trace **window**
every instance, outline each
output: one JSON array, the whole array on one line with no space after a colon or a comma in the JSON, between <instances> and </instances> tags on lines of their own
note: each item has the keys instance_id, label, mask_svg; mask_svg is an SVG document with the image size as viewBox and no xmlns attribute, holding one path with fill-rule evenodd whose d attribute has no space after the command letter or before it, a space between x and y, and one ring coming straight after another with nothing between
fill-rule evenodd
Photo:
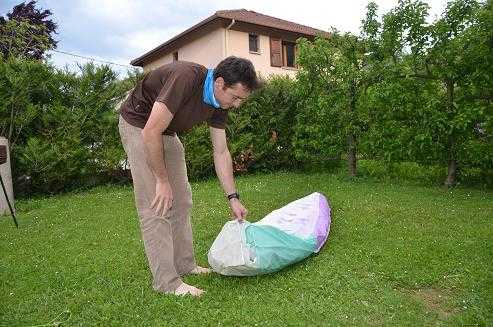
<instances>
[{"instance_id":1,"label":"window","mask_svg":"<svg viewBox=\"0 0 493 327\"><path fill-rule=\"evenodd\" d=\"M249 51L252 52L258 53L259 51L259 39L258 35L253 34L249 34Z\"/></svg>"},{"instance_id":2,"label":"window","mask_svg":"<svg viewBox=\"0 0 493 327\"><path fill-rule=\"evenodd\" d=\"M274 37L270 37L270 44L271 66L274 67L282 67L297 68L296 59L297 50L295 42L289 41L284 41L280 38Z\"/></svg>"},{"instance_id":3,"label":"window","mask_svg":"<svg viewBox=\"0 0 493 327\"><path fill-rule=\"evenodd\" d=\"M295 43L287 42L283 42L282 46L283 48L283 66L290 67L296 67L295 64Z\"/></svg>"},{"instance_id":4,"label":"window","mask_svg":"<svg viewBox=\"0 0 493 327\"><path fill-rule=\"evenodd\" d=\"M173 52L173 61L178 61L178 52L176 51L177 52Z\"/></svg>"}]
</instances>

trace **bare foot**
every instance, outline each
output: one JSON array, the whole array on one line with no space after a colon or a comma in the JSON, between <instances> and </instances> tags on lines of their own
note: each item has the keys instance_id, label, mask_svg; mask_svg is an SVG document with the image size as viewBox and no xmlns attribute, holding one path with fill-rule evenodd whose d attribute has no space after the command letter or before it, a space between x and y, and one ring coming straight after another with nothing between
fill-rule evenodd
<instances>
[{"instance_id":1,"label":"bare foot","mask_svg":"<svg viewBox=\"0 0 493 327\"><path fill-rule=\"evenodd\" d=\"M203 274L207 274L211 272L211 269L198 266L197 267L190 271L189 274L193 274L198 275Z\"/></svg>"},{"instance_id":2,"label":"bare foot","mask_svg":"<svg viewBox=\"0 0 493 327\"><path fill-rule=\"evenodd\" d=\"M182 283L172 294L181 296L190 294L191 295L197 297L201 296L204 292L204 291L193 286L189 285L185 283Z\"/></svg>"}]
</instances>

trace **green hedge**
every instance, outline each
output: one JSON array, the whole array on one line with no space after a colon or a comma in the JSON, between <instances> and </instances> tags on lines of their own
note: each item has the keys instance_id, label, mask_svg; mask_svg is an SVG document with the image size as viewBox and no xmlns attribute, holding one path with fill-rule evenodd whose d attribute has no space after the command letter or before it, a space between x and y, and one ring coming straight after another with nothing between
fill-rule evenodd
<instances>
[{"instance_id":1,"label":"green hedge","mask_svg":"<svg viewBox=\"0 0 493 327\"><path fill-rule=\"evenodd\" d=\"M120 163L125 156L119 140L115 107L125 89L125 84L117 80L116 74L107 66L98 67L91 64L82 66L79 74L58 70L49 64L11 59L0 63L0 134L9 138L11 145L12 170L15 190L18 195L36 193L52 193L113 180L120 172Z\"/></svg>"},{"instance_id":2,"label":"green hedge","mask_svg":"<svg viewBox=\"0 0 493 327\"><path fill-rule=\"evenodd\" d=\"M139 76L134 74L121 82L108 66L83 65L78 74L56 69L51 64L12 59L0 62L0 134L11 139L12 167L15 191L18 196L40 193L53 193L125 179L128 173L122 169L125 157L118 134L116 109L126 91L132 87ZM294 157L293 138L297 113L296 82L286 77L275 77L263 88L257 92L240 108L231 112L227 135L236 173L297 168L302 164ZM208 128L204 124L181 137L185 146L190 179L207 177L214 173L210 138Z\"/></svg>"},{"instance_id":3,"label":"green hedge","mask_svg":"<svg viewBox=\"0 0 493 327\"><path fill-rule=\"evenodd\" d=\"M136 73L121 81L109 67L89 65L82 66L78 74L58 70L49 64L11 59L0 63L0 135L8 137L11 141L12 169L16 196L38 193L53 193L115 181L128 181L128 171L124 170L125 154L121 145L117 127L118 115L116 109L125 94L141 76ZM338 128L337 111L332 110L333 119L327 119L327 111L333 104L324 97L300 91L307 89L298 85L304 79L294 80L284 77L276 77L269 80L265 87L254 93L240 108L232 110L226 132L236 174L249 172L302 169L322 163L326 167L338 162L345 155L327 145L334 144L335 133L329 131ZM419 116L409 116L417 102L431 107L433 103L420 102L420 92L414 92L407 107L402 105L406 96L394 88L388 91L394 95L394 104L386 95L381 84L377 90L369 89L368 106L377 109L369 117L369 128L360 141L359 158L383 160L384 167L401 161L427 163L427 156L436 144L431 140L405 141L405 127L414 135L411 129L422 128L426 132L429 125L419 125ZM474 131L479 135L460 150L463 178L474 180L474 174L484 176L481 180L491 180L491 116L487 114ZM212 176L214 172L211 144L208 128L205 124L180 137L185 145L189 176L191 180ZM396 157L382 158L382 153L393 153ZM394 120L401 112L403 116L403 122ZM430 115L425 118L438 125ZM395 146L391 152L383 146ZM403 87L403 92L411 88Z\"/></svg>"}]
</instances>

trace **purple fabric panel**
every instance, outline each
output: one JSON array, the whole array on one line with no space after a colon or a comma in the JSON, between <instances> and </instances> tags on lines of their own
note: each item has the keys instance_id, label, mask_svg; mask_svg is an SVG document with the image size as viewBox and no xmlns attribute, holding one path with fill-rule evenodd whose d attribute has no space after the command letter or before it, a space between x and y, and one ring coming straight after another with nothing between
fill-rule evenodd
<instances>
[{"instance_id":1,"label":"purple fabric panel","mask_svg":"<svg viewBox=\"0 0 493 327\"><path fill-rule=\"evenodd\" d=\"M317 221L315 229L315 235L317 242L316 252L319 252L322 246L323 246L327 239L330 229L331 218L330 213L331 215L331 210L325 197L320 193L319 200L319 216L317 217Z\"/></svg>"}]
</instances>

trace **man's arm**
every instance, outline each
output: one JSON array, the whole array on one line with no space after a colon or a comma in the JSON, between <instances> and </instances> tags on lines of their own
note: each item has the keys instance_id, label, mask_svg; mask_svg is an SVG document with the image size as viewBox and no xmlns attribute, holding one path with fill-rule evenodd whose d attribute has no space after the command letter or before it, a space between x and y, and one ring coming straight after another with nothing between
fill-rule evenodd
<instances>
[{"instance_id":1,"label":"man's arm","mask_svg":"<svg viewBox=\"0 0 493 327\"><path fill-rule=\"evenodd\" d=\"M164 103L159 102L155 102L152 109L150 116L142 132L143 141L147 154L147 158L156 179L156 193L152 203L151 207L155 209L158 216L163 216L171 206L173 198L164 159L164 155L162 133L169 125L173 117L172 113L169 110Z\"/></svg>"},{"instance_id":2,"label":"man's arm","mask_svg":"<svg viewBox=\"0 0 493 327\"><path fill-rule=\"evenodd\" d=\"M227 144L225 130L210 127L210 132L213 149L214 162L216 173L226 195L228 195L236 192L233 174L232 160ZM243 219L247 216L247 211L238 199L234 198L229 200L231 209L232 209L233 213L237 219Z\"/></svg>"}]
</instances>

